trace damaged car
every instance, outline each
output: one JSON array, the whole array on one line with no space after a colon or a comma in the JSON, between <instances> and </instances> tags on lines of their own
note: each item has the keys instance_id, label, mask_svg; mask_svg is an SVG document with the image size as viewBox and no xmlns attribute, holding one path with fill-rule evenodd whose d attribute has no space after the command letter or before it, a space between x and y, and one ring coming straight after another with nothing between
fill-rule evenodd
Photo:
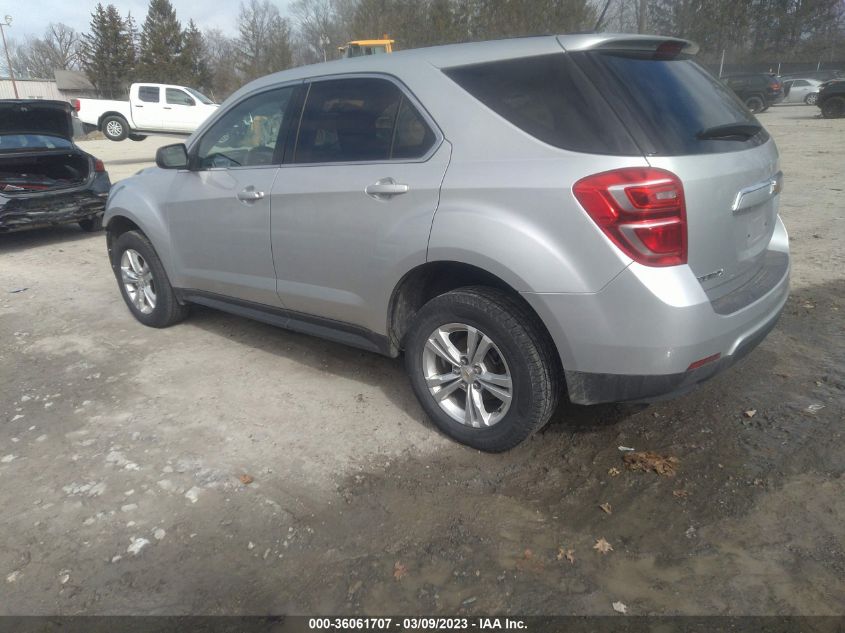
<instances>
[{"instance_id":1,"label":"damaged car","mask_svg":"<svg viewBox=\"0 0 845 633\"><path fill-rule=\"evenodd\" d=\"M73 109L68 102L44 100L2 100L0 104L0 233L76 222L84 231L99 231L102 227L102 218L111 183L102 161L81 150L73 141Z\"/></svg>"}]
</instances>

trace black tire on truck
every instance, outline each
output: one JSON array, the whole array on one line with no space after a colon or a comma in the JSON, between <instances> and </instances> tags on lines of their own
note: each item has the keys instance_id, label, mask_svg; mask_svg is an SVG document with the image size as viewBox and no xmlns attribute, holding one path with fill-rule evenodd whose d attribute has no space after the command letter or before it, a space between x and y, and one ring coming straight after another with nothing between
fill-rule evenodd
<instances>
[{"instance_id":1,"label":"black tire on truck","mask_svg":"<svg viewBox=\"0 0 845 633\"><path fill-rule=\"evenodd\" d=\"M101 125L102 131L106 138L113 141L122 141L126 139L129 134L129 127L127 122L122 116L116 115L111 115L104 118Z\"/></svg>"},{"instance_id":2,"label":"black tire on truck","mask_svg":"<svg viewBox=\"0 0 845 633\"><path fill-rule=\"evenodd\" d=\"M146 135L131 133L128 136L129 139L133 141L139 142L144 140L148 137Z\"/></svg>"},{"instance_id":3,"label":"black tire on truck","mask_svg":"<svg viewBox=\"0 0 845 633\"><path fill-rule=\"evenodd\" d=\"M763 112L767 107L765 101L762 96L756 95L752 95L745 100L745 105L751 112L755 114Z\"/></svg>"},{"instance_id":4,"label":"black tire on truck","mask_svg":"<svg viewBox=\"0 0 845 633\"><path fill-rule=\"evenodd\" d=\"M839 118L845 116L845 96L834 96L826 99L820 106L822 114L824 118Z\"/></svg>"},{"instance_id":5,"label":"black tire on truck","mask_svg":"<svg viewBox=\"0 0 845 633\"><path fill-rule=\"evenodd\" d=\"M86 232L97 232L102 230L103 226L102 221L103 217L101 213L100 215L95 216L81 220L78 223L81 229Z\"/></svg>"}]
</instances>

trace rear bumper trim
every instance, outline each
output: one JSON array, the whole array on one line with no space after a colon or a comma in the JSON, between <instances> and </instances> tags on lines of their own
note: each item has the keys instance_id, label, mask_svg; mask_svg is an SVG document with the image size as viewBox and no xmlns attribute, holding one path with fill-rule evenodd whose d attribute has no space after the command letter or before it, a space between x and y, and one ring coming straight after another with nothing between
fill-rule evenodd
<instances>
[{"instance_id":1,"label":"rear bumper trim","mask_svg":"<svg viewBox=\"0 0 845 633\"><path fill-rule=\"evenodd\" d=\"M723 357L719 360L688 372L660 375L636 375L593 373L566 370L565 374L570 401L577 404L595 404L609 402L652 402L674 398L690 391L698 385L733 365L759 345L775 326L782 312L782 307L773 317L739 344L733 354Z\"/></svg>"}]
</instances>

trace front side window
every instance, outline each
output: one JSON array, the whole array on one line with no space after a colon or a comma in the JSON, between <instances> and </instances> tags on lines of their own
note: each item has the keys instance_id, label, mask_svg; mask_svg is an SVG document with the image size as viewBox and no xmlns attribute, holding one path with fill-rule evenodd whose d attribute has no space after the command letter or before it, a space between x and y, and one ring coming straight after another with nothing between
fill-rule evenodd
<instances>
[{"instance_id":1,"label":"front side window","mask_svg":"<svg viewBox=\"0 0 845 633\"><path fill-rule=\"evenodd\" d=\"M389 80L371 78L319 81L311 85L305 106L296 146L294 162L307 163L382 161L398 158L422 157L434 143L435 135L398 87Z\"/></svg>"},{"instance_id":2,"label":"front side window","mask_svg":"<svg viewBox=\"0 0 845 633\"><path fill-rule=\"evenodd\" d=\"M191 106L195 105L195 101L185 92L179 89L167 88L166 91L166 104Z\"/></svg>"},{"instance_id":3,"label":"front side window","mask_svg":"<svg viewBox=\"0 0 845 633\"><path fill-rule=\"evenodd\" d=\"M139 100L148 103L158 103L160 98L160 91L159 87L149 86L139 86L138 96Z\"/></svg>"},{"instance_id":4,"label":"front side window","mask_svg":"<svg viewBox=\"0 0 845 633\"><path fill-rule=\"evenodd\" d=\"M284 133L286 110L296 87L291 86L262 93L246 99L231 109L208 130L200 141L196 156L197 165L202 169L280 164Z\"/></svg>"}]
</instances>

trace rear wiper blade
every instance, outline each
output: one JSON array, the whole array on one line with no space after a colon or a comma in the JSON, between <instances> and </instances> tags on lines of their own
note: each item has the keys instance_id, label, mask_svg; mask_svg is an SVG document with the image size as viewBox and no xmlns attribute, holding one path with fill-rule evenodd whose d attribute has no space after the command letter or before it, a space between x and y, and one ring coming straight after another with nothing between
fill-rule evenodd
<instances>
[{"instance_id":1,"label":"rear wiper blade","mask_svg":"<svg viewBox=\"0 0 845 633\"><path fill-rule=\"evenodd\" d=\"M703 130L697 133L696 137L700 140L716 139L721 140L733 140L744 141L754 136L762 130L762 125L751 123L732 123L715 126Z\"/></svg>"}]
</instances>

